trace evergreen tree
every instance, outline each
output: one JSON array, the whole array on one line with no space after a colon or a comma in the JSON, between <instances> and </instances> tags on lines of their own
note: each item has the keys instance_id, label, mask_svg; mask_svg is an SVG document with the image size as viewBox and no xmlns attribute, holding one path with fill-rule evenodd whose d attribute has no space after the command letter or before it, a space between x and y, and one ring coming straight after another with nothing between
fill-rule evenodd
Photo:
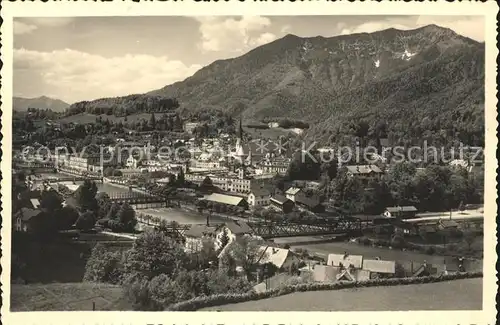
<instances>
[{"instance_id":1,"label":"evergreen tree","mask_svg":"<svg viewBox=\"0 0 500 325\"><path fill-rule=\"evenodd\" d=\"M220 245L218 251L218 255L224 249L229 242L229 237L226 228L224 228L220 238Z\"/></svg>"},{"instance_id":2,"label":"evergreen tree","mask_svg":"<svg viewBox=\"0 0 500 325\"><path fill-rule=\"evenodd\" d=\"M149 123L149 127L154 130L156 126L156 121L154 113L152 113L150 119Z\"/></svg>"},{"instance_id":3,"label":"evergreen tree","mask_svg":"<svg viewBox=\"0 0 500 325\"><path fill-rule=\"evenodd\" d=\"M83 184L78 188L75 194L75 197L81 210L84 211L91 211L96 212L98 207L96 197L97 192L97 188L96 183L89 180L85 180Z\"/></svg>"},{"instance_id":4,"label":"evergreen tree","mask_svg":"<svg viewBox=\"0 0 500 325\"><path fill-rule=\"evenodd\" d=\"M123 203L125 204L122 204L118 213L118 219L121 226L123 230L129 232L133 232L137 223L137 220L135 214L135 210L127 203Z\"/></svg>"}]
</instances>

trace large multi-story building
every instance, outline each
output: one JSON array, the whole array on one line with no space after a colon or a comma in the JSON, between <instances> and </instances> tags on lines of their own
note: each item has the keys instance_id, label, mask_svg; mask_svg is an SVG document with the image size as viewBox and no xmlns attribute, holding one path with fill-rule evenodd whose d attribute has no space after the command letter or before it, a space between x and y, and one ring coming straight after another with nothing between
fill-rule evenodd
<instances>
[{"instance_id":1,"label":"large multi-story building","mask_svg":"<svg viewBox=\"0 0 500 325\"><path fill-rule=\"evenodd\" d=\"M378 166L374 165L356 165L354 166L346 166L347 170L347 175L350 177L355 177L362 181L365 185L366 184L370 181L374 180L379 179L382 174L383 176L383 172Z\"/></svg>"},{"instance_id":2,"label":"large multi-story building","mask_svg":"<svg viewBox=\"0 0 500 325\"><path fill-rule=\"evenodd\" d=\"M213 186L217 187L223 191L238 193L250 193L252 186L258 183L258 180L251 178L244 177L244 173L240 169L238 175L225 173L224 174L220 174L201 172L193 172L185 174L185 179L200 186L207 177L211 180Z\"/></svg>"},{"instance_id":3,"label":"large multi-story building","mask_svg":"<svg viewBox=\"0 0 500 325\"><path fill-rule=\"evenodd\" d=\"M194 159L190 161L190 167L202 169L219 169L224 167L224 164L219 160L194 160Z\"/></svg>"},{"instance_id":4,"label":"large multi-story building","mask_svg":"<svg viewBox=\"0 0 500 325\"><path fill-rule=\"evenodd\" d=\"M80 156L76 155L60 156L58 160L58 165L63 168L73 170L77 172L102 172L102 169L107 167L116 165L117 161L115 156L109 155L101 156L100 154L90 155L85 154Z\"/></svg>"}]
</instances>

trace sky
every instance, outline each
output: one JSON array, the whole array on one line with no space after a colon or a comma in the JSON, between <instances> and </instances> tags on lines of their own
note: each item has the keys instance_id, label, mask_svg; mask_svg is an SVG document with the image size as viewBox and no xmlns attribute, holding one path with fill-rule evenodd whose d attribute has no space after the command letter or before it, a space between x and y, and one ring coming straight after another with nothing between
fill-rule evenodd
<instances>
[{"instance_id":1,"label":"sky","mask_svg":"<svg viewBox=\"0 0 500 325\"><path fill-rule=\"evenodd\" d=\"M289 34L305 37L320 36L328 37L359 32L372 32L389 28L412 29L433 23L451 29L460 34L479 41L484 41L484 19L478 16L377 16L213 16L194 17L184 16L90 17L20 18L14 19L14 96L29 98L44 96L61 99L71 104L78 101L140 93L160 88L190 76L200 69L216 60L237 57L254 48Z\"/></svg>"}]
</instances>

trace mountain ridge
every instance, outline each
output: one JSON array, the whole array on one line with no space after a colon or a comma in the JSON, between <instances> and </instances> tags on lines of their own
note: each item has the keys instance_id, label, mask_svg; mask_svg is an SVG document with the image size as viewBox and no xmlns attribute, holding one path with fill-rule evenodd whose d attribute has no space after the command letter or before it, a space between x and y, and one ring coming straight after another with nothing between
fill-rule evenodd
<instances>
[{"instance_id":1,"label":"mountain ridge","mask_svg":"<svg viewBox=\"0 0 500 325\"><path fill-rule=\"evenodd\" d=\"M272 91L275 86L288 82L293 87L297 83L314 81L315 87L319 84L332 95L362 85L367 81L381 78L409 67L419 60L424 61L432 60L449 51L456 50L461 47L480 47L480 43L457 34L450 29L440 27L436 25L429 25L412 30L399 30L392 28L372 33L360 33L330 37L310 37L302 38L292 34L256 48L241 56L233 59L218 60L204 67L186 79L150 92L152 94L177 98L181 104L189 109L203 109L206 105L225 110L231 110L229 101L243 101L253 112L260 111L259 102L267 103L271 100L264 95L257 99L252 98L251 91L263 93ZM273 63L277 69L288 70L279 77L271 67L265 67ZM418 49L422 43L426 43L421 50L428 58L422 57L422 53L415 54L414 49ZM220 100L216 94L221 92L226 92L224 97L228 100ZM258 84L262 79L269 79L265 88ZM228 89L236 90L236 94L226 94ZM317 42L308 49L306 43ZM267 73L267 77L263 78L259 74ZM366 80L372 73L374 79ZM240 88L244 82L246 91ZM317 78L321 73L325 76ZM378 65L376 70L372 65ZM197 88L195 93L191 88ZM235 113L241 110L236 108ZM330 47L328 53L324 52ZM311 54L311 49L316 52ZM373 59L370 63L369 56ZM301 49L295 49L301 45ZM400 55L399 59L394 57Z\"/></svg>"},{"instance_id":2,"label":"mountain ridge","mask_svg":"<svg viewBox=\"0 0 500 325\"><path fill-rule=\"evenodd\" d=\"M364 121L373 129L384 119L389 126L389 132L398 141L409 136L416 138L416 130L421 129L414 123L430 115L434 118L428 125L433 137L443 130L451 130L454 126L448 119L453 112L465 118L459 130L448 131L471 143L484 141L484 136L478 135L484 128L481 123L484 110L484 44L458 34L450 29L431 24L412 30L400 30L392 28L372 33L360 33L327 37L301 37L291 34L258 47L238 57L214 61L185 79L149 92L143 96L175 99L182 109L192 112L218 110L229 114L242 116L246 120L269 120L285 118L297 119L313 125L306 133L306 137L319 138L324 142L339 142L338 138L355 127L351 125L353 121ZM390 119L397 118L391 125ZM84 104L79 110L85 110ZM405 131L403 125L410 128Z\"/></svg>"}]
</instances>

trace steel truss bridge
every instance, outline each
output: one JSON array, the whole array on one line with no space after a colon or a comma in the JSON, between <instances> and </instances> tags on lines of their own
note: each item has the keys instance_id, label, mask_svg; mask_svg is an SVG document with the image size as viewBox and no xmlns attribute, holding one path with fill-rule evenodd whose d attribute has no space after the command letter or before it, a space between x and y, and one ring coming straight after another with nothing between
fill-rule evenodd
<instances>
[{"instance_id":1,"label":"steel truss bridge","mask_svg":"<svg viewBox=\"0 0 500 325\"><path fill-rule=\"evenodd\" d=\"M304 223L281 221L273 221L251 222L247 223L252 230L253 234L266 239L282 237L309 236L328 235L336 235L343 236L358 235L362 229L365 229L371 225L364 221L356 220L342 219L316 223L312 222ZM189 229L191 225L177 225L173 226L167 223L164 227L167 233L183 236L185 232ZM157 227L159 226L151 222L144 222L142 223ZM212 225L221 224L222 223L215 223Z\"/></svg>"},{"instance_id":2,"label":"steel truss bridge","mask_svg":"<svg viewBox=\"0 0 500 325\"><path fill-rule=\"evenodd\" d=\"M63 177L51 178L47 180L50 183L64 182L71 181L75 182L77 181L94 180L98 181L102 181L102 177L98 176L65 176Z\"/></svg>"},{"instance_id":3,"label":"steel truss bridge","mask_svg":"<svg viewBox=\"0 0 500 325\"><path fill-rule=\"evenodd\" d=\"M127 203L131 205L140 205L140 207L144 208L164 206L170 201L167 198L149 194L147 193L143 193L135 191L130 191L128 192L123 192L109 193L110 201L117 203Z\"/></svg>"},{"instance_id":4,"label":"steel truss bridge","mask_svg":"<svg viewBox=\"0 0 500 325\"><path fill-rule=\"evenodd\" d=\"M253 231L255 235L259 236L265 239L271 238L284 237L328 235L351 235L359 233L364 228L367 226L364 222L358 220L344 219L338 219L340 220L322 221L294 222L284 221L274 221L268 222L264 221L260 222L248 222L248 224Z\"/></svg>"}]
</instances>

